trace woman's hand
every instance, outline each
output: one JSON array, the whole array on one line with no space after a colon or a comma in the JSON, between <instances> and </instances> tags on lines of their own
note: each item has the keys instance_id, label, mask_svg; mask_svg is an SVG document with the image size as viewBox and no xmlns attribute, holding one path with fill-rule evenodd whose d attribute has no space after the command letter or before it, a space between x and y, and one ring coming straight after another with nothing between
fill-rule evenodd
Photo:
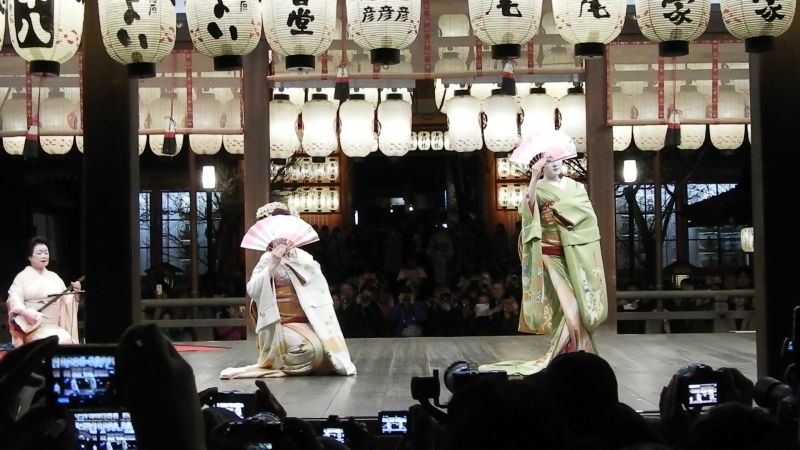
<instances>
[{"instance_id":1,"label":"woman's hand","mask_svg":"<svg viewBox=\"0 0 800 450\"><path fill-rule=\"evenodd\" d=\"M39 323L42 319L43 315L42 313L30 308L26 308L19 311L18 315L22 317L29 325L33 325Z\"/></svg>"},{"instance_id":2,"label":"woman's hand","mask_svg":"<svg viewBox=\"0 0 800 450\"><path fill-rule=\"evenodd\" d=\"M543 168L546 163L547 165L548 159L543 152L533 157L529 165L531 172L532 181L538 179L541 174Z\"/></svg>"},{"instance_id":3,"label":"woman's hand","mask_svg":"<svg viewBox=\"0 0 800 450\"><path fill-rule=\"evenodd\" d=\"M74 292L78 292L81 291L81 282L79 281L74 281L70 283L70 290Z\"/></svg>"},{"instance_id":4,"label":"woman's hand","mask_svg":"<svg viewBox=\"0 0 800 450\"><path fill-rule=\"evenodd\" d=\"M287 245L285 244L278 244L272 249L271 253L276 257L281 258L286 254L287 250Z\"/></svg>"}]
</instances>

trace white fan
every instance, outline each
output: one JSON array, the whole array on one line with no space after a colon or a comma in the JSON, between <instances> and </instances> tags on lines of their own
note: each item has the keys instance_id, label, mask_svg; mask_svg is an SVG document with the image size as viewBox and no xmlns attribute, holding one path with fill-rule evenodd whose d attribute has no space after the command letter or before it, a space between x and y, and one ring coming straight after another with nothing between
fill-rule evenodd
<instances>
[{"instance_id":1,"label":"white fan","mask_svg":"<svg viewBox=\"0 0 800 450\"><path fill-rule=\"evenodd\" d=\"M311 225L301 219L291 215L273 215L257 221L248 231L243 238L240 247L248 249L265 251L271 243L279 244L284 242L289 247L299 247L314 242L319 241L319 237L317 233Z\"/></svg>"}]
</instances>

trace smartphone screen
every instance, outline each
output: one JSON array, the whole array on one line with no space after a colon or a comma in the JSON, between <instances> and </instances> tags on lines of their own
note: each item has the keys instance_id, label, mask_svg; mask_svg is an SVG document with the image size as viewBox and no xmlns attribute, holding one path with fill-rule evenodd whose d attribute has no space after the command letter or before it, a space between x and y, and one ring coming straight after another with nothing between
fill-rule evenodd
<instances>
[{"instance_id":1,"label":"smartphone screen","mask_svg":"<svg viewBox=\"0 0 800 450\"><path fill-rule=\"evenodd\" d=\"M408 431L408 415L407 411L379 411L380 431L381 435L393 435L406 434Z\"/></svg>"},{"instance_id":2,"label":"smartphone screen","mask_svg":"<svg viewBox=\"0 0 800 450\"><path fill-rule=\"evenodd\" d=\"M688 406L700 406L715 405L719 402L718 391L718 386L716 382L709 383L689 384L688 387Z\"/></svg>"},{"instance_id":3,"label":"smartphone screen","mask_svg":"<svg viewBox=\"0 0 800 450\"><path fill-rule=\"evenodd\" d=\"M50 371L48 372L51 403L73 409L79 409L101 407L119 407L116 392L116 346L91 346L60 346L50 360Z\"/></svg>"},{"instance_id":4,"label":"smartphone screen","mask_svg":"<svg viewBox=\"0 0 800 450\"><path fill-rule=\"evenodd\" d=\"M333 438L343 444L345 440L345 433L343 428L337 427L329 427L325 426L322 431L322 436Z\"/></svg>"},{"instance_id":5,"label":"smartphone screen","mask_svg":"<svg viewBox=\"0 0 800 450\"><path fill-rule=\"evenodd\" d=\"M78 444L78 450L104 450L133 449L137 448L135 435L133 426L131 422L130 415L127 411L74 411L73 416Z\"/></svg>"}]
</instances>

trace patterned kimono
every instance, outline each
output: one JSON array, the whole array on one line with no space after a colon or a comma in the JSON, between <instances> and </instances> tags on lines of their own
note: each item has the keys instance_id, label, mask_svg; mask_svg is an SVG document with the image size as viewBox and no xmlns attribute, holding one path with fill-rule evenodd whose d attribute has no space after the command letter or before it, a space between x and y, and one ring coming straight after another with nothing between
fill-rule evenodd
<instances>
[{"instance_id":1,"label":"patterned kimono","mask_svg":"<svg viewBox=\"0 0 800 450\"><path fill-rule=\"evenodd\" d=\"M523 293L519 327L519 331L537 334L551 333L551 346L544 356L534 361L512 361L483 366L480 370L504 370L512 374L531 374L543 369L557 354L582 350L597 353L591 333L608 317L607 293L599 240L600 236L596 216L584 186L568 178L562 178L558 184L542 179L537 184L535 203L522 201L518 210L522 218L523 227L518 241L521 256Z\"/></svg>"},{"instance_id":2,"label":"patterned kimono","mask_svg":"<svg viewBox=\"0 0 800 450\"><path fill-rule=\"evenodd\" d=\"M12 336L12 344L17 347L31 341L55 335L59 336L59 342L63 344L79 344L77 310L78 312L77 295L70 294L62 296L42 311L43 316L40 326L26 334L17 329L14 324L8 323ZM37 310L53 297L47 297L53 294L57 294L66 290L65 283L57 274L44 268L41 273L32 267L28 265L24 270L17 274L9 290L7 303L9 311L22 306Z\"/></svg>"},{"instance_id":3,"label":"patterned kimono","mask_svg":"<svg viewBox=\"0 0 800 450\"><path fill-rule=\"evenodd\" d=\"M222 370L220 377L224 379L262 377L280 377L290 375L325 374L353 375L357 371L351 359L333 308L333 301L326 281L317 262L306 252L296 248L289 251L278 263L274 270L269 269L274 256L268 251L264 254L255 268L247 287L248 295L252 298L251 313L256 321L256 332L258 336L259 358L256 364Z\"/></svg>"}]
</instances>

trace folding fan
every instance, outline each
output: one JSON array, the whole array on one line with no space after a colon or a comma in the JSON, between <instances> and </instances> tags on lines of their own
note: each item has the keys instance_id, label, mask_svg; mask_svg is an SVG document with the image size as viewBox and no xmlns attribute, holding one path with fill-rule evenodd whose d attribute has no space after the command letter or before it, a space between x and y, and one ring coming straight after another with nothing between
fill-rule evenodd
<instances>
[{"instance_id":1,"label":"folding fan","mask_svg":"<svg viewBox=\"0 0 800 450\"><path fill-rule=\"evenodd\" d=\"M291 215L272 215L258 221L251 227L243 238L240 246L244 248L263 251L267 249L270 243L284 243L291 247L299 247L319 240L319 236L312 226L301 219Z\"/></svg>"},{"instance_id":2,"label":"folding fan","mask_svg":"<svg viewBox=\"0 0 800 450\"><path fill-rule=\"evenodd\" d=\"M543 153L547 155L552 161L557 161L571 158L577 156L577 148L572 138L567 134L560 130L549 130L538 132L525 138L513 152L509 159L513 162L527 167L531 160L537 155Z\"/></svg>"}]
</instances>

